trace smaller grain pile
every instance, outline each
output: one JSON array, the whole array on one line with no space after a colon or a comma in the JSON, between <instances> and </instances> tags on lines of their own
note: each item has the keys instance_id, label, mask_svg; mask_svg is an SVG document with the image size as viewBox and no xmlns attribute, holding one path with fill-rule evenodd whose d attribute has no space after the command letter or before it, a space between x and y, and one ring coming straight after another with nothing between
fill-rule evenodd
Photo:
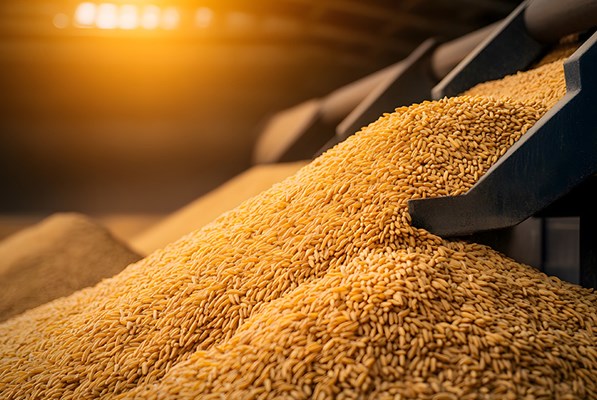
<instances>
[{"instance_id":1,"label":"smaller grain pile","mask_svg":"<svg viewBox=\"0 0 597 400\"><path fill-rule=\"evenodd\" d=\"M306 165L307 161L298 161L300 162L261 165L255 166L235 177L209 193L201 197L135 237L130 243L133 248L143 254L148 254L155 250L163 247L181 237L204 226L225 212L234 208L244 201L256 195L295 173L302 167Z\"/></svg>"},{"instance_id":2,"label":"smaller grain pile","mask_svg":"<svg viewBox=\"0 0 597 400\"><path fill-rule=\"evenodd\" d=\"M82 215L76 214L55 214L36 225L16 233L0 242L0 321L59 297L65 296L85 287L95 284L102 279L118 273L127 265L141 258L120 242L116 240L102 227Z\"/></svg>"}]
</instances>

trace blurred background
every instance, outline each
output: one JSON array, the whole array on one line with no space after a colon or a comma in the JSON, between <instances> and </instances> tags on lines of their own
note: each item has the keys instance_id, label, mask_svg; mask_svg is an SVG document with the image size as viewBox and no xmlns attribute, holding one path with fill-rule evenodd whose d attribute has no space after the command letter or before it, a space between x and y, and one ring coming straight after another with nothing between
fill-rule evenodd
<instances>
[{"instance_id":1,"label":"blurred background","mask_svg":"<svg viewBox=\"0 0 597 400\"><path fill-rule=\"evenodd\" d=\"M191 1L187 0L82 2L65 0L3 0L0 6L0 238L58 211L78 211L100 219L118 234L128 235L152 223L212 189L250 166L252 149L268 116L309 99L324 96L337 88L401 60L429 36L447 41L503 18L520 2L515 0L318 0Z\"/></svg>"}]
</instances>

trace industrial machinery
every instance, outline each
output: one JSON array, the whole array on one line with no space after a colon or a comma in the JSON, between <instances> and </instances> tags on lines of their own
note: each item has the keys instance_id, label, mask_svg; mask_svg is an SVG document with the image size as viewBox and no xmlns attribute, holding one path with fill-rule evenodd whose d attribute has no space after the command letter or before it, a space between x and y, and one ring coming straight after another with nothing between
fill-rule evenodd
<instances>
[{"instance_id":1,"label":"industrial machinery","mask_svg":"<svg viewBox=\"0 0 597 400\"><path fill-rule=\"evenodd\" d=\"M254 149L254 162L259 163L294 161L309 158L336 144L374 120L385 112L389 112L399 106L430 99L432 88L473 49L494 30L497 24L493 24L458 39L441 44L434 39L428 39L416 48L408 57L377 72L334 91L322 99L312 99L274 115L266 124Z\"/></svg>"},{"instance_id":2,"label":"industrial machinery","mask_svg":"<svg viewBox=\"0 0 597 400\"><path fill-rule=\"evenodd\" d=\"M411 200L408 207L415 225L445 237L468 236L473 240L488 243L517 259L528 257L529 248L539 249L539 255L530 263L550 273L554 273L587 287L597 287L597 242L593 224L597 215L589 200L597 167L597 118L594 113L597 102L597 34L593 31L597 22L597 2L569 2L565 4L546 0L539 0L519 6L485 42L472 53L432 90L435 98L456 95L480 82L497 79L527 68L541 56L552 42L567 34L581 32L580 39L584 43L564 64L567 94L464 195L431 199ZM562 229L578 236L576 257L566 245L549 239L561 235L562 228L552 224L556 217L574 217L581 219ZM561 257L566 267L563 271L549 271L550 257Z\"/></svg>"},{"instance_id":3,"label":"industrial machinery","mask_svg":"<svg viewBox=\"0 0 597 400\"><path fill-rule=\"evenodd\" d=\"M258 146L258 161L272 161L304 156L306 152L327 141L316 155L342 140L382 114L400 106L428 99L456 95L481 82L498 79L530 67L564 36L577 33L581 45L565 64L567 94L463 196L410 200L409 209L415 226L424 228L443 237L458 237L488 244L519 261L532 265L548 273L587 287L597 288L597 235L595 231L597 213L591 201L597 170L597 83L595 73L597 69L597 0L558 1L554 0L525 1L503 21L459 40L438 46L433 40L426 41L405 60L346 88L341 89L324 100L312 101L309 113L303 113L298 120L309 114L307 123L297 124L294 136L267 157L263 146L265 139ZM326 126L322 104L342 104L333 98L345 92L344 111L349 102L353 107L338 124L334 136ZM274 138L276 129L266 130L264 137ZM285 118L294 115L296 124L297 113L286 112Z\"/></svg>"}]
</instances>

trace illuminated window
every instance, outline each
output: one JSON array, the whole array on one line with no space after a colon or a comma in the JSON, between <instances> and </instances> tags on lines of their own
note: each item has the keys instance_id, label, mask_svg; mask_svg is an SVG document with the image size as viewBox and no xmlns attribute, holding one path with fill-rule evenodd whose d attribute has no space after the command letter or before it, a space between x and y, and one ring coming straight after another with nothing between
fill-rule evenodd
<instances>
[{"instance_id":1,"label":"illuminated window","mask_svg":"<svg viewBox=\"0 0 597 400\"><path fill-rule=\"evenodd\" d=\"M140 28L151 30L160 28L172 30L178 28L181 18L179 11L176 7L168 7L163 9L155 5L146 5L142 7L136 4L121 4L104 2L99 5L91 2L83 2L76 8L74 16L74 25L80 27L94 27L102 29L115 29L130 30ZM67 15L57 14L54 19L54 25L60 28L64 28L69 24ZM207 21L212 18L204 13L201 17L202 21ZM211 10L206 9L210 12L211 16Z\"/></svg>"},{"instance_id":2,"label":"illuminated window","mask_svg":"<svg viewBox=\"0 0 597 400\"><path fill-rule=\"evenodd\" d=\"M76 24L80 26L92 26L96 20L97 6L92 3L86 2L80 4L75 11L75 15L74 19Z\"/></svg>"},{"instance_id":3,"label":"illuminated window","mask_svg":"<svg viewBox=\"0 0 597 400\"><path fill-rule=\"evenodd\" d=\"M138 10L136 6L132 5L123 5L120 7L119 24L120 29L134 29L138 27Z\"/></svg>"},{"instance_id":4,"label":"illuminated window","mask_svg":"<svg viewBox=\"0 0 597 400\"><path fill-rule=\"evenodd\" d=\"M159 26L160 22L160 11L161 11L159 7L150 5L145 7L141 19L141 26L146 29L155 29Z\"/></svg>"},{"instance_id":5,"label":"illuminated window","mask_svg":"<svg viewBox=\"0 0 597 400\"><path fill-rule=\"evenodd\" d=\"M164 10L162 17L162 27L165 29L176 29L179 23L180 17L179 13L177 9L173 7L169 7Z\"/></svg>"},{"instance_id":6,"label":"illuminated window","mask_svg":"<svg viewBox=\"0 0 597 400\"><path fill-rule=\"evenodd\" d=\"M96 26L101 29L115 29L118 25L119 19L119 15L118 8L115 4L107 3L103 3L98 6L97 13Z\"/></svg>"}]
</instances>

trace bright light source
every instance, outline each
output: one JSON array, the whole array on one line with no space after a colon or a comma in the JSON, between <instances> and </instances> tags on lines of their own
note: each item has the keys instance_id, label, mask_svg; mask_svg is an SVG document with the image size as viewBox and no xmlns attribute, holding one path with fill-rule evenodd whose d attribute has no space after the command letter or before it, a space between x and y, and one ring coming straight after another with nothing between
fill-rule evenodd
<instances>
[{"instance_id":1,"label":"bright light source","mask_svg":"<svg viewBox=\"0 0 597 400\"><path fill-rule=\"evenodd\" d=\"M162 10L159 6L153 5L146 5L142 7L136 4L121 4L105 2L98 5L91 2L82 2L77 8L75 12L74 19L75 25L81 27L90 27L94 26L101 29L117 29L130 30L138 28L142 28L150 30L161 28L166 29L176 29L180 22L181 17L179 11L176 7L168 7ZM55 27L66 27L68 24L68 17L64 15L55 15L54 22Z\"/></svg>"},{"instance_id":2,"label":"bright light source","mask_svg":"<svg viewBox=\"0 0 597 400\"><path fill-rule=\"evenodd\" d=\"M98 6L97 13L96 26L101 29L114 29L118 26L119 18L118 8L115 4L107 3L103 3Z\"/></svg>"},{"instance_id":3,"label":"bright light source","mask_svg":"<svg viewBox=\"0 0 597 400\"><path fill-rule=\"evenodd\" d=\"M134 5L122 5L120 8L119 22L118 26L122 29L134 29L138 27L138 8Z\"/></svg>"},{"instance_id":4,"label":"bright light source","mask_svg":"<svg viewBox=\"0 0 597 400\"><path fill-rule=\"evenodd\" d=\"M173 29L177 28L180 18L179 13L177 9L173 7L169 7L163 11L162 20L162 27L165 29Z\"/></svg>"},{"instance_id":5,"label":"bright light source","mask_svg":"<svg viewBox=\"0 0 597 400\"><path fill-rule=\"evenodd\" d=\"M159 25L160 21L160 17L161 11L159 7L151 5L144 7L143 13L141 19L141 26L146 29L156 29Z\"/></svg>"},{"instance_id":6,"label":"bright light source","mask_svg":"<svg viewBox=\"0 0 597 400\"><path fill-rule=\"evenodd\" d=\"M63 29L67 27L69 21L68 16L62 13L61 13L54 15L53 22L54 26L59 29Z\"/></svg>"},{"instance_id":7,"label":"bright light source","mask_svg":"<svg viewBox=\"0 0 597 400\"><path fill-rule=\"evenodd\" d=\"M97 7L95 4L88 2L84 2L79 5L76 9L74 19L76 24L82 26L90 26L94 24L96 20Z\"/></svg>"},{"instance_id":8,"label":"bright light source","mask_svg":"<svg viewBox=\"0 0 597 400\"><path fill-rule=\"evenodd\" d=\"M202 28L207 28L211 23L213 19L213 12L210 8L204 7L202 7L196 10L195 21L197 27Z\"/></svg>"}]
</instances>

